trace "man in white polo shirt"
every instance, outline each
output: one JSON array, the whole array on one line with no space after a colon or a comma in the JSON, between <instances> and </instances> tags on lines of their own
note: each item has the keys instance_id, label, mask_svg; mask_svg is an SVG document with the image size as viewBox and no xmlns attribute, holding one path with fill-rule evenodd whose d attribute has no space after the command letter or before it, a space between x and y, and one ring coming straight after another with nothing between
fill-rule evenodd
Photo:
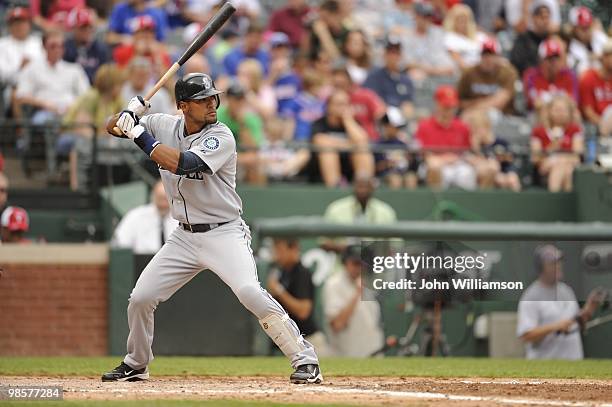
<instances>
[{"instance_id":1,"label":"man in white polo shirt","mask_svg":"<svg viewBox=\"0 0 612 407\"><path fill-rule=\"evenodd\" d=\"M562 265L563 253L553 245L548 244L536 248L535 255L536 268L539 274L537 279L527 288L521 297L518 308L517 336L525 342L527 359L563 359L578 360L584 357L580 333L580 329L591 317L602 301L602 294L594 290L589 296L584 306L580 308L576 299L573 289L562 281L563 277Z\"/></svg>"},{"instance_id":2,"label":"man in white polo shirt","mask_svg":"<svg viewBox=\"0 0 612 407\"><path fill-rule=\"evenodd\" d=\"M25 68L30 62L42 59L44 54L40 36L31 33L31 18L29 10L24 7L15 7L8 10L5 18L8 28L8 34L0 39L0 74L0 84L12 86L16 84L17 79L19 72Z\"/></svg>"},{"instance_id":3,"label":"man in white polo shirt","mask_svg":"<svg viewBox=\"0 0 612 407\"><path fill-rule=\"evenodd\" d=\"M370 298L370 291L365 292L361 283L361 268L362 262L360 245L348 246L342 257L343 268L337 271L326 281L323 292L324 315L329 329L329 342L336 356L357 357L367 357L381 349L384 344L384 335L381 322L382 317L379 303L374 298Z\"/></svg>"},{"instance_id":4,"label":"man in white polo shirt","mask_svg":"<svg viewBox=\"0 0 612 407\"><path fill-rule=\"evenodd\" d=\"M61 59L64 53L64 34L60 31L48 31L43 38L43 45L46 52L46 57L28 64L20 73L17 81L16 98L16 112L17 118L21 118L21 106L30 105L37 109L32 118L33 124L42 124L50 120L54 120L67 111L74 101L90 87L86 73L79 64L66 62Z\"/></svg>"},{"instance_id":5,"label":"man in white polo shirt","mask_svg":"<svg viewBox=\"0 0 612 407\"><path fill-rule=\"evenodd\" d=\"M155 184L152 190L149 204L136 207L127 212L115 230L113 240L113 245L124 248L131 248L134 254L156 254L174 230L178 226L178 222L172 218L168 201L166 197L164 187L161 181Z\"/></svg>"}]
</instances>

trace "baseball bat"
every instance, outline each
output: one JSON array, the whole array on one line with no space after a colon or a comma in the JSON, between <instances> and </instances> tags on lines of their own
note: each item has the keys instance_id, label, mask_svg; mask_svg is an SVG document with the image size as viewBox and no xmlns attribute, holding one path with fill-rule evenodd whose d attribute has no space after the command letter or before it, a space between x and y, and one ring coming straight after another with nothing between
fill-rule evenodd
<instances>
[{"instance_id":1,"label":"baseball bat","mask_svg":"<svg viewBox=\"0 0 612 407\"><path fill-rule=\"evenodd\" d=\"M229 2L225 2L222 6L215 14L179 58L144 96L144 100L150 100L153 96L168 80L172 78L184 63L188 60L220 29L237 9ZM122 134L120 128L116 127L113 129L118 135Z\"/></svg>"}]
</instances>

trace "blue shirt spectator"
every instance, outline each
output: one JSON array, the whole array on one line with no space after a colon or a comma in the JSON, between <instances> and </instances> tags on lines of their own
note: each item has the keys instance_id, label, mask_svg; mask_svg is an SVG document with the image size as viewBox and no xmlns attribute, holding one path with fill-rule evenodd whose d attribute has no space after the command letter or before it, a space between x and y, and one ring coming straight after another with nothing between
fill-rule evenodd
<instances>
[{"instance_id":1,"label":"blue shirt spectator","mask_svg":"<svg viewBox=\"0 0 612 407\"><path fill-rule=\"evenodd\" d=\"M389 36L386 41L384 56L384 66L371 71L365 81L363 86L372 90L385 102L387 106L392 106L400 109L404 116L407 118L411 117L413 109L412 104L414 89L411 79L401 65L402 52L401 40L395 36Z\"/></svg>"},{"instance_id":2,"label":"blue shirt spectator","mask_svg":"<svg viewBox=\"0 0 612 407\"><path fill-rule=\"evenodd\" d=\"M164 11L158 8L148 7L144 0L128 0L128 1L117 3L113 8L109 20L109 31L119 34L129 35L133 31L130 25L133 19L141 15L149 15L155 21L156 33L156 39L159 41L164 41L168 27L167 16Z\"/></svg>"},{"instance_id":3,"label":"blue shirt spectator","mask_svg":"<svg viewBox=\"0 0 612 407\"><path fill-rule=\"evenodd\" d=\"M270 50L270 61L269 80L272 84L277 102L277 110L279 113L286 109L290 105L292 100L297 96L301 89L301 79L291 68L292 58L289 38L285 33L279 32L275 32L269 35L268 41Z\"/></svg>"},{"instance_id":4,"label":"blue shirt spectator","mask_svg":"<svg viewBox=\"0 0 612 407\"><path fill-rule=\"evenodd\" d=\"M301 83L299 76L292 72L283 75L276 80L273 85L278 105L278 113L282 112L291 106L292 106L300 91Z\"/></svg>"},{"instance_id":5,"label":"blue shirt spectator","mask_svg":"<svg viewBox=\"0 0 612 407\"><path fill-rule=\"evenodd\" d=\"M270 59L269 53L262 47L263 42L262 27L255 24L251 24L248 29L242 43L229 52L225 57L223 61L223 66L226 74L234 77L236 76L238 67L243 60L249 58L256 59L262 66L265 75L266 77L269 71Z\"/></svg>"},{"instance_id":6,"label":"blue shirt spectator","mask_svg":"<svg viewBox=\"0 0 612 407\"><path fill-rule=\"evenodd\" d=\"M110 50L106 43L95 37L94 26L94 16L92 11L88 9L73 9L66 17L67 26L72 30L72 35L65 41L63 59L69 62L79 63L85 71L91 84L93 79L98 67L112 60Z\"/></svg>"},{"instance_id":7,"label":"blue shirt spectator","mask_svg":"<svg viewBox=\"0 0 612 407\"><path fill-rule=\"evenodd\" d=\"M322 79L313 72L305 72L303 79L303 89L295 98L287 100L282 108L279 112L282 117L293 119L295 124L294 137L294 141L309 141L311 134L311 129L312 123L322 118L325 114L325 103L322 98L317 97L322 84Z\"/></svg>"}]
</instances>

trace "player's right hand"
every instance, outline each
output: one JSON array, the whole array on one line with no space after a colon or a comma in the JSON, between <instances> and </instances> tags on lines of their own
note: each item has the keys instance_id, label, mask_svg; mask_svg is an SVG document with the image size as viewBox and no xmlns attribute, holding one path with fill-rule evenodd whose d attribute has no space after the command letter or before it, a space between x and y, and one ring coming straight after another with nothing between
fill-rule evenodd
<instances>
[{"instance_id":1,"label":"player's right hand","mask_svg":"<svg viewBox=\"0 0 612 407\"><path fill-rule=\"evenodd\" d=\"M139 118L146 114L150 107L151 107L151 103L143 98L142 96L137 96L132 98L129 102L126 110L132 111Z\"/></svg>"},{"instance_id":2,"label":"player's right hand","mask_svg":"<svg viewBox=\"0 0 612 407\"><path fill-rule=\"evenodd\" d=\"M128 110L121 111L121 113L117 121L117 126L121 131L124 135L128 136L130 132L139 122L138 116L132 111Z\"/></svg>"}]
</instances>

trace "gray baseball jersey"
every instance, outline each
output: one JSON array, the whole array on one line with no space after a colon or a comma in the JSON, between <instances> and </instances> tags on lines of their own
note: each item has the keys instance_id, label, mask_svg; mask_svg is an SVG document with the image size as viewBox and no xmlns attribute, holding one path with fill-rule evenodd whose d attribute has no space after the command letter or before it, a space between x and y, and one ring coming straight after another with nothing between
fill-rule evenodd
<instances>
[{"instance_id":1,"label":"gray baseball jersey","mask_svg":"<svg viewBox=\"0 0 612 407\"><path fill-rule=\"evenodd\" d=\"M152 114L142 118L140 122L152 136L164 144L182 151L190 151L196 154L207 164L211 171L207 173L201 172L184 175L177 175L160 168L161 177L170 203L172 216L180 222L194 224L227 222L238 218L242 212L242 202L235 190L236 182L235 178L237 157L235 139L227 126L220 122L205 126L200 132L190 135L185 134L184 118L180 115Z\"/></svg>"}]
</instances>

